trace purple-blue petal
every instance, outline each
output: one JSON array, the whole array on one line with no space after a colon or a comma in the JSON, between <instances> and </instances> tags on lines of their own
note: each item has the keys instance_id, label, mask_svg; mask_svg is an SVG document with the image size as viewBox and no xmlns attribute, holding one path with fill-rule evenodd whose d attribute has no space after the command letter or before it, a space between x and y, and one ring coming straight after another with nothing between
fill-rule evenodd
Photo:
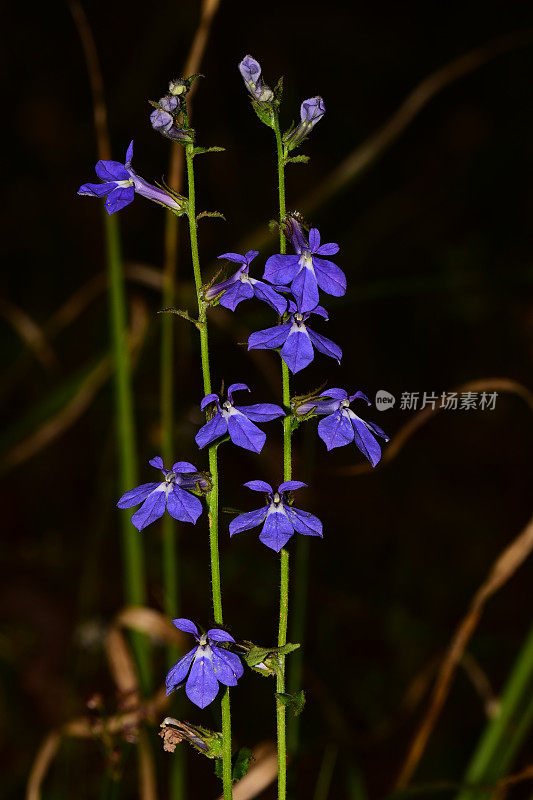
<instances>
[{"instance_id":1,"label":"purple-blue petal","mask_svg":"<svg viewBox=\"0 0 533 800\"><path fill-rule=\"evenodd\" d=\"M367 396L361 391L357 391L354 395L350 395L349 397L350 403L355 399L363 399L370 407L371 403L371 402Z\"/></svg>"},{"instance_id":2,"label":"purple-blue petal","mask_svg":"<svg viewBox=\"0 0 533 800\"><path fill-rule=\"evenodd\" d=\"M260 403L247 406L236 406L235 408L243 414L249 419L254 422L267 422L286 415L282 408L274 404L266 403Z\"/></svg>"},{"instance_id":3,"label":"purple-blue petal","mask_svg":"<svg viewBox=\"0 0 533 800\"><path fill-rule=\"evenodd\" d=\"M119 188L115 188L108 196L105 203L105 208L109 215L115 213L131 203L134 198L134 188L130 186L131 187Z\"/></svg>"},{"instance_id":4,"label":"purple-blue petal","mask_svg":"<svg viewBox=\"0 0 533 800\"><path fill-rule=\"evenodd\" d=\"M309 243L311 252L316 252L316 251L320 245L320 234L318 228L311 228L309 232Z\"/></svg>"},{"instance_id":5,"label":"purple-blue petal","mask_svg":"<svg viewBox=\"0 0 533 800\"><path fill-rule=\"evenodd\" d=\"M286 506L286 513L294 527L295 531L300 534L314 536L323 536L322 532L323 528L322 523L315 515L297 508Z\"/></svg>"},{"instance_id":6,"label":"purple-blue petal","mask_svg":"<svg viewBox=\"0 0 533 800\"><path fill-rule=\"evenodd\" d=\"M130 166L133 156L133 154L134 140L132 139L129 144L127 150L126 155L125 166L128 167Z\"/></svg>"},{"instance_id":7,"label":"purple-blue petal","mask_svg":"<svg viewBox=\"0 0 533 800\"><path fill-rule=\"evenodd\" d=\"M192 621L185 618L177 618L172 621L175 626L176 627L183 632L190 633L195 636L199 636L199 632L196 624Z\"/></svg>"},{"instance_id":8,"label":"purple-blue petal","mask_svg":"<svg viewBox=\"0 0 533 800\"><path fill-rule=\"evenodd\" d=\"M139 510L133 514L131 520L135 527L140 531L159 518L164 514L166 503L166 494L164 490L154 490L147 498Z\"/></svg>"},{"instance_id":9,"label":"purple-blue petal","mask_svg":"<svg viewBox=\"0 0 533 800\"><path fill-rule=\"evenodd\" d=\"M238 446L260 454L266 440L266 435L257 426L241 413L237 412L238 413L230 415L227 421L228 431L232 442Z\"/></svg>"},{"instance_id":10,"label":"purple-blue petal","mask_svg":"<svg viewBox=\"0 0 533 800\"><path fill-rule=\"evenodd\" d=\"M121 497L117 503L117 507L123 509L130 508L144 501L160 484L158 483L148 483L139 486L127 492Z\"/></svg>"},{"instance_id":11,"label":"purple-blue petal","mask_svg":"<svg viewBox=\"0 0 533 800\"><path fill-rule=\"evenodd\" d=\"M354 432L350 417L340 409L339 410L321 420L318 425L318 434L325 443L327 447L328 451L337 447L344 446L353 441L354 437Z\"/></svg>"},{"instance_id":12,"label":"purple-blue petal","mask_svg":"<svg viewBox=\"0 0 533 800\"><path fill-rule=\"evenodd\" d=\"M212 661L205 656L195 657L187 682L185 690L187 695L192 702L200 708L204 708L214 700L218 692L219 685L214 673Z\"/></svg>"},{"instance_id":13,"label":"purple-blue petal","mask_svg":"<svg viewBox=\"0 0 533 800\"><path fill-rule=\"evenodd\" d=\"M212 393L205 396L202 400L200 404L201 411L203 410L209 405L213 403L219 404L219 398L217 394Z\"/></svg>"},{"instance_id":14,"label":"purple-blue petal","mask_svg":"<svg viewBox=\"0 0 533 800\"><path fill-rule=\"evenodd\" d=\"M318 286L327 294L337 297L345 295L347 283L345 273L336 265L330 261L318 258L314 256L313 261Z\"/></svg>"},{"instance_id":15,"label":"purple-blue petal","mask_svg":"<svg viewBox=\"0 0 533 800\"><path fill-rule=\"evenodd\" d=\"M195 524L202 513L203 508L201 502L198 498L176 485L172 488L167 497L167 511L173 518L183 522L188 522Z\"/></svg>"},{"instance_id":16,"label":"purple-blue petal","mask_svg":"<svg viewBox=\"0 0 533 800\"><path fill-rule=\"evenodd\" d=\"M275 349L281 347L284 343L289 335L292 327L291 323L288 323L252 333L248 340L248 350L253 349Z\"/></svg>"},{"instance_id":17,"label":"purple-blue petal","mask_svg":"<svg viewBox=\"0 0 533 800\"><path fill-rule=\"evenodd\" d=\"M266 262L263 275L263 279L275 284L281 284L285 285L293 281L297 273L299 266L299 255L289 255L277 254L270 257Z\"/></svg>"},{"instance_id":18,"label":"purple-blue petal","mask_svg":"<svg viewBox=\"0 0 533 800\"><path fill-rule=\"evenodd\" d=\"M164 464L162 458L161 459L160 455L149 460L148 464L155 468L162 470L164 470Z\"/></svg>"},{"instance_id":19,"label":"purple-blue petal","mask_svg":"<svg viewBox=\"0 0 533 800\"><path fill-rule=\"evenodd\" d=\"M106 196L116 188L116 184L113 182L95 184L89 183L83 184L78 190L77 195L83 195L94 196L100 198Z\"/></svg>"},{"instance_id":20,"label":"purple-blue petal","mask_svg":"<svg viewBox=\"0 0 533 800\"><path fill-rule=\"evenodd\" d=\"M332 341L308 328L308 333L311 340L316 349L322 353L335 359L340 363L342 356L342 349Z\"/></svg>"},{"instance_id":21,"label":"purple-blue petal","mask_svg":"<svg viewBox=\"0 0 533 800\"><path fill-rule=\"evenodd\" d=\"M95 171L99 178L104 181L118 181L129 180L130 176L124 165L119 162L111 160L99 160L95 167Z\"/></svg>"},{"instance_id":22,"label":"purple-blue petal","mask_svg":"<svg viewBox=\"0 0 533 800\"><path fill-rule=\"evenodd\" d=\"M309 332L305 327L290 333L281 351L281 355L291 372L296 373L306 367L313 360L314 354Z\"/></svg>"},{"instance_id":23,"label":"purple-blue petal","mask_svg":"<svg viewBox=\"0 0 533 800\"><path fill-rule=\"evenodd\" d=\"M317 284L317 279L311 268L303 267L296 276L291 285L291 290L297 301L299 310L303 313L313 310L318 304L319 300L319 294Z\"/></svg>"},{"instance_id":24,"label":"purple-blue petal","mask_svg":"<svg viewBox=\"0 0 533 800\"><path fill-rule=\"evenodd\" d=\"M325 243L318 248L314 251L319 255L334 255L339 252L339 245L336 243Z\"/></svg>"},{"instance_id":25,"label":"purple-blue petal","mask_svg":"<svg viewBox=\"0 0 533 800\"><path fill-rule=\"evenodd\" d=\"M235 640L229 633L222 629L215 628L208 630L207 635L212 641L223 642L235 642Z\"/></svg>"},{"instance_id":26,"label":"purple-blue petal","mask_svg":"<svg viewBox=\"0 0 533 800\"><path fill-rule=\"evenodd\" d=\"M233 401L233 397L232 399L233 392L238 391L246 391L250 392L250 388L246 384L242 383L234 383L229 386L227 390L227 396L231 404Z\"/></svg>"},{"instance_id":27,"label":"purple-blue petal","mask_svg":"<svg viewBox=\"0 0 533 800\"><path fill-rule=\"evenodd\" d=\"M240 302L253 298L254 294L252 286L249 283L240 281L236 282L226 290L220 299L219 304L231 311L234 311Z\"/></svg>"},{"instance_id":28,"label":"purple-blue petal","mask_svg":"<svg viewBox=\"0 0 533 800\"><path fill-rule=\"evenodd\" d=\"M235 253L229 252L220 255L216 258L232 261L237 263L246 264L246 257L242 255Z\"/></svg>"},{"instance_id":29,"label":"purple-blue petal","mask_svg":"<svg viewBox=\"0 0 533 800\"><path fill-rule=\"evenodd\" d=\"M238 680L242 675L244 671L241 661L237 655L227 650L214 646L212 648L212 659L214 675L219 682L226 686L236 686Z\"/></svg>"},{"instance_id":30,"label":"purple-blue petal","mask_svg":"<svg viewBox=\"0 0 533 800\"><path fill-rule=\"evenodd\" d=\"M225 434L227 432L228 428L227 420L218 412L214 417L205 424L198 432L195 437L195 441L200 449L204 447Z\"/></svg>"},{"instance_id":31,"label":"purple-blue petal","mask_svg":"<svg viewBox=\"0 0 533 800\"><path fill-rule=\"evenodd\" d=\"M263 544L277 552L281 550L294 533L294 527L282 509L269 514L262 529L259 539Z\"/></svg>"},{"instance_id":32,"label":"purple-blue petal","mask_svg":"<svg viewBox=\"0 0 533 800\"><path fill-rule=\"evenodd\" d=\"M166 690L166 694L167 696L173 691L181 686L186 679L197 648L195 647L175 664L173 666L168 673L165 680Z\"/></svg>"},{"instance_id":33,"label":"purple-blue petal","mask_svg":"<svg viewBox=\"0 0 533 800\"><path fill-rule=\"evenodd\" d=\"M196 472L197 470L195 466L189 462L184 461L180 461L174 463L172 467L172 471L177 474L186 474Z\"/></svg>"},{"instance_id":34,"label":"purple-blue petal","mask_svg":"<svg viewBox=\"0 0 533 800\"><path fill-rule=\"evenodd\" d=\"M381 448L378 442L367 426L365 422L351 412L350 417L354 432L354 437L355 443L360 451L369 461L375 468L381 457Z\"/></svg>"},{"instance_id":35,"label":"purple-blue petal","mask_svg":"<svg viewBox=\"0 0 533 800\"><path fill-rule=\"evenodd\" d=\"M320 397L328 397L333 398L339 400L343 400L348 398L348 395L345 389L337 388L333 387L324 391L320 394Z\"/></svg>"},{"instance_id":36,"label":"purple-blue petal","mask_svg":"<svg viewBox=\"0 0 533 800\"><path fill-rule=\"evenodd\" d=\"M273 492L273 487L268 483L264 481L258 480L255 480L244 483L244 486L254 491L266 493L268 494Z\"/></svg>"},{"instance_id":37,"label":"purple-blue petal","mask_svg":"<svg viewBox=\"0 0 533 800\"><path fill-rule=\"evenodd\" d=\"M273 308L281 316L285 313L287 306L287 300L270 286L262 281L255 279L251 279L251 286L256 297L260 300L265 302Z\"/></svg>"},{"instance_id":38,"label":"purple-blue petal","mask_svg":"<svg viewBox=\"0 0 533 800\"><path fill-rule=\"evenodd\" d=\"M263 522L267 514L268 506L261 507L262 508L241 514L233 519L230 523L229 528L230 536L254 528Z\"/></svg>"},{"instance_id":39,"label":"purple-blue petal","mask_svg":"<svg viewBox=\"0 0 533 800\"><path fill-rule=\"evenodd\" d=\"M305 482L289 480L291 481L286 481L280 484L278 488L278 492L290 491L294 491L307 486Z\"/></svg>"}]
</instances>

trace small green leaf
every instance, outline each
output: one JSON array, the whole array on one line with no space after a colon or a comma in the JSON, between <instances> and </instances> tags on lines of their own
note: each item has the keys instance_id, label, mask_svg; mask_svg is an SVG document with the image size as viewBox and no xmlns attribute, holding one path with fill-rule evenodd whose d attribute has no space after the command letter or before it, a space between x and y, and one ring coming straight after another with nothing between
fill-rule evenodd
<instances>
[{"instance_id":1,"label":"small green leaf","mask_svg":"<svg viewBox=\"0 0 533 800\"><path fill-rule=\"evenodd\" d=\"M301 155L297 155L299 156L294 156L286 158L286 163L302 163L307 164L310 160L309 156Z\"/></svg>"},{"instance_id":2,"label":"small green leaf","mask_svg":"<svg viewBox=\"0 0 533 800\"><path fill-rule=\"evenodd\" d=\"M291 694L287 693L276 693L276 696L282 704L290 708L294 716L298 716L303 711L305 704L305 695L302 689L297 692Z\"/></svg>"},{"instance_id":3,"label":"small green leaf","mask_svg":"<svg viewBox=\"0 0 533 800\"><path fill-rule=\"evenodd\" d=\"M209 147L195 147L193 150L193 155L197 155L206 153L215 152L224 152L226 148L218 146L213 146Z\"/></svg>"},{"instance_id":4,"label":"small green leaf","mask_svg":"<svg viewBox=\"0 0 533 800\"><path fill-rule=\"evenodd\" d=\"M199 213L196 217L197 223L201 219L206 217L213 218L219 218L226 221L225 217L221 212L215 211L204 211Z\"/></svg>"}]
</instances>

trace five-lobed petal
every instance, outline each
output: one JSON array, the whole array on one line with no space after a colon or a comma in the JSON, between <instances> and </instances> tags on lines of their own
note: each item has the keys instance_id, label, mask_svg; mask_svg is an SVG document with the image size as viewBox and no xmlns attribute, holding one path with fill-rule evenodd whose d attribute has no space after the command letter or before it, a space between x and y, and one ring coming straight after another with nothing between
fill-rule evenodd
<instances>
[{"instance_id":1,"label":"five-lobed petal","mask_svg":"<svg viewBox=\"0 0 533 800\"><path fill-rule=\"evenodd\" d=\"M224 630L216 628L208 630L207 634L200 634L194 622L183 618L173 620L174 625L180 630L192 634L197 641L197 645L177 662L166 675L166 695L185 684L185 691L190 700L200 708L204 708L214 700L219 690L219 684L226 686L235 686L243 673L243 666L238 655L218 645L224 643L234 643L234 638Z\"/></svg>"},{"instance_id":2,"label":"five-lobed petal","mask_svg":"<svg viewBox=\"0 0 533 800\"><path fill-rule=\"evenodd\" d=\"M291 300L289 305L290 315L290 321L281 325L256 332L251 334L248 340L248 349L276 349L281 348L280 352L283 359L293 374L307 367L314 357L314 348L320 352L335 359L340 363L342 356L342 349L329 339L317 333L305 324L311 313L327 318L327 312L320 306L315 307L312 312L302 313Z\"/></svg>"},{"instance_id":3,"label":"five-lobed petal","mask_svg":"<svg viewBox=\"0 0 533 800\"><path fill-rule=\"evenodd\" d=\"M283 409L275 404L261 403L248 406L234 406L233 401L233 392L244 390L250 391L246 384L239 383L230 385L227 394L227 400L221 404L218 395L211 394L205 396L201 403L202 410L213 405L214 415L198 432L194 438L200 449L206 446L227 433L233 443L240 447L257 453L261 452L266 440L266 434L256 426L254 422L267 422L286 415Z\"/></svg>"},{"instance_id":4,"label":"five-lobed petal","mask_svg":"<svg viewBox=\"0 0 533 800\"><path fill-rule=\"evenodd\" d=\"M202 502L188 491L205 481L190 462L176 462L170 471L164 468L162 459L158 456L150 460L150 465L161 470L165 478L163 482L143 484L125 493L117 503L117 507L123 509L130 508L142 503L141 507L132 515L131 520L135 527L140 531L162 516L166 509L171 516L177 520L195 524L202 512Z\"/></svg>"},{"instance_id":5,"label":"five-lobed petal","mask_svg":"<svg viewBox=\"0 0 533 800\"><path fill-rule=\"evenodd\" d=\"M274 551L279 552L287 543L295 532L301 534L322 537L322 523L317 517L310 513L293 507L286 501L286 493L305 487L305 483L298 481L288 481L280 484L276 492L267 482L254 480L243 484L254 491L260 491L266 493L266 503L262 508L241 514L232 520L229 527L230 536L256 527L263 524L259 538L261 542Z\"/></svg>"}]
</instances>

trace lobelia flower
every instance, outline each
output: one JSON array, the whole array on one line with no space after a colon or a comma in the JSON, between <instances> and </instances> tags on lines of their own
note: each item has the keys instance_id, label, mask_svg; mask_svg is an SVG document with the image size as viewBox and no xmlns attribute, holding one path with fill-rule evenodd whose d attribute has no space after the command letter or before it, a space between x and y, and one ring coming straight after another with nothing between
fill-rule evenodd
<instances>
[{"instance_id":1,"label":"lobelia flower","mask_svg":"<svg viewBox=\"0 0 533 800\"><path fill-rule=\"evenodd\" d=\"M228 279L217 284L211 285L204 293L205 300L213 300L220 296L220 305L234 312L239 303L254 296L270 305L281 317L287 308L287 300L282 296L271 286L262 281L249 277L249 266L253 259L258 255L258 251L250 250L244 256L234 253L225 253L217 258L226 259L241 264L240 268Z\"/></svg>"},{"instance_id":2,"label":"lobelia flower","mask_svg":"<svg viewBox=\"0 0 533 800\"><path fill-rule=\"evenodd\" d=\"M248 55L239 63L239 70L247 88L254 99L261 102L270 102L274 97L274 92L263 82L261 66L252 56Z\"/></svg>"},{"instance_id":3,"label":"lobelia flower","mask_svg":"<svg viewBox=\"0 0 533 800\"><path fill-rule=\"evenodd\" d=\"M230 536L255 527L264 523L259 537L260 541L268 547L278 552L282 549L295 532L305 535L322 537L322 523L316 516L286 504L286 493L307 486L299 481L289 481L281 483L276 492L267 482L256 480L243 484L254 491L263 492L267 495L266 505L257 510L241 514L231 521L229 528Z\"/></svg>"},{"instance_id":4,"label":"lobelia flower","mask_svg":"<svg viewBox=\"0 0 533 800\"><path fill-rule=\"evenodd\" d=\"M361 390L350 396L344 389L332 388L321 393L318 398L301 403L296 410L297 415L303 415L312 411L315 415L328 415L318 423L318 434L325 443L328 450L349 444L353 441L361 452L370 462L375 467L381 457L381 448L375 436L379 436L388 442L390 438L381 428L374 423L367 422L355 414L348 406L356 399L361 399L372 405L367 397Z\"/></svg>"},{"instance_id":5,"label":"lobelia flower","mask_svg":"<svg viewBox=\"0 0 533 800\"><path fill-rule=\"evenodd\" d=\"M301 116L301 120L298 126L290 129L283 135L283 141L290 151L305 140L318 121L320 121L325 113L325 107L323 99L319 96L315 96L302 102L300 112Z\"/></svg>"},{"instance_id":6,"label":"lobelia flower","mask_svg":"<svg viewBox=\"0 0 533 800\"><path fill-rule=\"evenodd\" d=\"M331 261L321 258L322 255L334 255L340 250L337 243L320 244L320 235L318 229L312 227L307 241L299 221L290 216L284 225L296 251L296 255L277 254L270 257L266 262L263 278L271 283L285 285L290 283L292 292L297 301L300 311L305 312L313 310L319 302L319 287L327 294L338 297L344 295L346 290L346 277L343 271Z\"/></svg>"},{"instance_id":7,"label":"lobelia flower","mask_svg":"<svg viewBox=\"0 0 533 800\"><path fill-rule=\"evenodd\" d=\"M198 643L193 649L182 658L171 668L166 677L166 695L185 684L185 691L190 700L200 708L204 708L214 700L219 690L219 683L225 686L236 686L244 670L239 656L222 647L217 646L217 643L228 642L235 642L234 638L224 630L215 627L200 635L197 627L192 621L179 617L172 622L180 630L192 634Z\"/></svg>"},{"instance_id":8,"label":"lobelia flower","mask_svg":"<svg viewBox=\"0 0 533 800\"><path fill-rule=\"evenodd\" d=\"M286 323L251 334L248 340L248 349L275 349L282 348L280 352L283 359L293 374L306 367L314 358L313 346L322 353L335 359L340 363L342 356L342 349L332 341L310 329L305 323L311 314L316 314L328 320L327 310L320 306L316 306L311 312L301 313L293 301L289 301L290 320Z\"/></svg>"},{"instance_id":9,"label":"lobelia flower","mask_svg":"<svg viewBox=\"0 0 533 800\"><path fill-rule=\"evenodd\" d=\"M209 482L206 477L197 471L195 466L188 462L176 462L170 471L164 468L162 459L158 456L149 461L150 465L162 471L164 478L164 482L143 484L125 493L117 503L117 507L123 509L130 508L142 503L141 508L133 514L131 520L135 527L140 531L163 515L166 509L172 517L178 520L195 524L202 512L202 504L198 498L189 493L193 489L208 491L210 487Z\"/></svg>"},{"instance_id":10,"label":"lobelia flower","mask_svg":"<svg viewBox=\"0 0 533 800\"><path fill-rule=\"evenodd\" d=\"M233 392L240 390L250 391L249 387L242 383L236 383L229 386L227 393L227 400L221 405L217 394L209 394L204 397L201 403L202 410L214 404L216 410L215 414L198 432L195 437L196 442L201 449L228 432L233 443L240 447L259 453L262 449L266 440L266 436L253 422L267 422L286 415L283 409L276 405L268 403L262 403L249 406L233 406Z\"/></svg>"},{"instance_id":11,"label":"lobelia flower","mask_svg":"<svg viewBox=\"0 0 533 800\"><path fill-rule=\"evenodd\" d=\"M99 160L96 165L95 170L102 183L97 184L87 183L80 187L77 194L98 197L106 197L105 207L109 214L113 214L131 203L137 193L179 214L185 213L185 199L172 196L164 190L150 184L135 173L131 166L133 154L133 139L127 150L125 164L110 160Z\"/></svg>"}]
</instances>

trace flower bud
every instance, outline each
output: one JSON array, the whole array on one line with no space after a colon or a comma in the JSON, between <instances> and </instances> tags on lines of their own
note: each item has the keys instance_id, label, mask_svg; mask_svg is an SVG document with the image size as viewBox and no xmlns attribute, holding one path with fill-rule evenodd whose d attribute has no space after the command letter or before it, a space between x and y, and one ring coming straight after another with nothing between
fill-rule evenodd
<instances>
[{"instance_id":1,"label":"flower bud","mask_svg":"<svg viewBox=\"0 0 533 800\"><path fill-rule=\"evenodd\" d=\"M172 96L177 96L183 94L187 92L189 87L187 82L181 78L174 78L169 83L169 90Z\"/></svg>"},{"instance_id":2,"label":"flower bud","mask_svg":"<svg viewBox=\"0 0 533 800\"><path fill-rule=\"evenodd\" d=\"M313 128L317 123L325 115L325 106L323 100L320 96L316 96L303 101L301 105L301 121L297 127L289 129L283 136L283 140L288 149L291 150L305 140Z\"/></svg>"},{"instance_id":3,"label":"flower bud","mask_svg":"<svg viewBox=\"0 0 533 800\"><path fill-rule=\"evenodd\" d=\"M274 98L274 92L263 82L260 65L252 56L248 55L239 63L239 70L247 88L254 99L261 102L271 102Z\"/></svg>"}]
</instances>

